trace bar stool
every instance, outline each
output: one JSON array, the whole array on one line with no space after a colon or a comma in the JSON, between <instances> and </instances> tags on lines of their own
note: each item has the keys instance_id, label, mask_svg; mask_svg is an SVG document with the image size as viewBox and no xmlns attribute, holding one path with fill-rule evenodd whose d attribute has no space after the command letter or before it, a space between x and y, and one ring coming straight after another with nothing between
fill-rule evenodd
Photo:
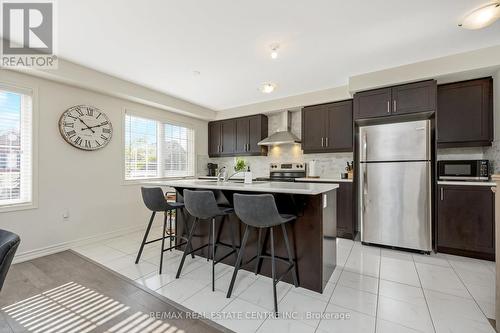
<instances>
[{"instance_id":1,"label":"bar stool","mask_svg":"<svg viewBox=\"0 0 500 333\"><path fill-rule=\"evenodd\" d=\"M230 299L238 271L240 269L245 247L248 239L249 231L250 227L257 228L259 232L257 247L257 255L251 258L245 265L256 259L255 273L259 274L259 266L263 258L271 259L272 268L273 290L275 315L278 315L277 296L276 285L285 275L291 271L295 287L298 287L298 282L296 264L293 259L285 224L296 219L294 215L279 214L274 197L270 194L250 195L238 194L234 194L234 205L235 213L246 226L241 245L229 288L226 297ZM275 256L273 227L281 226L286 249L288 254L288 258L283 258ZM262 253L265 244L261 244L262 230L267 231L268 229L270 234L271 256ZM287 270L278 278L276 278L276 259L288 264Z\"/></svg>"},{"instance_id":2,"label":"bar stool","mask_svg":"<svg viewBox=\"0 0 500 333\"><path fill-rule=\"evenodd\" d=\"M184 253L177 272L176 279L180 276L186 256L195 252L208 246L209 252L208 258L212 259L212 291L215 291L215 265L223 260L233 254L237 259L237 250L235 240L235 232L234 223L230 223L231 227L231 245L220 242L220 234L226 217L234 211L232 208L224 208L218 206L213 191L201 191L183 190L185 209L195 218L188 237L188 242L190 245L195 230L198 223L203 220L211 220L208 243L195 249L191 249L186 246ZM231 251L216 261L215 256L216 250L219 246L231 248ZM218 237L215 236L216 222L216 217L223 217L219 227Z\"/></svg>"},{"instance_id":3,"label":"bar stool","mask_svg":"<svg viewBox=\"0 0 500 333\"><path fill-rule=\"evenodd\" d=\"M186 244L189 245L186 237L180 236L177 235L177 224L175 233L172 232L172 211L184 208L184 203L168 202L165 198L163 191L160 187L151 188L141 187L142 198L147 208L152 211L152 214L141 244L135 263L138 264L145 245L162 240L161 251L161 257L160 261L159 274L162 274L163 254L166 251L171 250ZM147 240L153 222L157 212L165 212L162 237L154 240L148 241ZM172 243L175 241L177 237L186 241L176 245ZM170 243L169 248L165 249L165 239L168 238ZM168 216L168 222L169 226L167 232L167 214ZM187 225L183 230L187 229Z\"/></svg>"}]
</instances>

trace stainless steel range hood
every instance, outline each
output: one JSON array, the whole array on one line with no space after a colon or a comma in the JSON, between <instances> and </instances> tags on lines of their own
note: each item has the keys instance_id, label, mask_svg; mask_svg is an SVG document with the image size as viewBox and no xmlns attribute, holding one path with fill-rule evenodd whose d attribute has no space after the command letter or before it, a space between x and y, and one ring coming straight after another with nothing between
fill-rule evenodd
<instances>
[{"instance_id":1,"label":"stainless steel range hood","mask_svg":"<svg viewBox=\"0 0 500 333\"><path fill-rule=\"evenodd\" d=\"M263 146L267 146L289 144L300 143L300 139L291 132L291 111L285 111L280 114L280 123L277 131L258 143L258 145Z\"/></svg>"}]
</instances>

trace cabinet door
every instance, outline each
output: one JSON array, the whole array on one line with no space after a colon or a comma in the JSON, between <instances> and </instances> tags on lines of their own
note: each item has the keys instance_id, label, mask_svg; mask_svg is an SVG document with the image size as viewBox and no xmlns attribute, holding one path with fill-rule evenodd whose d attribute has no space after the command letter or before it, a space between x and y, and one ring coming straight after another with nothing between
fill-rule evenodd
<instances>
[{"instance_id":1,"label":"cabinet door","mask_svg":"<svg viewBox=\"0 0 500 333\"><path fill-rule=\"evenodd\" d=\"M437 90L436 81L431 80L392 87L392 114L401 114L421 112L432 111L436 111L436 96Z\"/></svg>"},{"instance_id":2,"label":"cabinet door","mask_svg":"<svg viewBox=\"0 0 500 333\"><path fill-rule=\"evenodd\" d=\"M495 241L494 236L495 232L494 227L494 195L489 186L447 186L443 185L438 187L438 226L437 239L438 251L453 254L469 256L484 259L494 260Z\"/></svg>"},{"instance_id":3,"label":"cabinet door","mask_svg":"<svg viewBox=\"0 0 500 333\"><path fill-rule=\"evenodd\" d=\"M229 120L225 120L221 121L221 137L222 135L221 144L221 154L224 155L233 154L236 149L236 122L233 118Z\"/></svg>"},{"instance_id":4,"label":"cabinet door","mask_svg":"<svg viewBox=\"0 0 500 333\"><path fill-rule=\"evenodd\" d=\"M385 89L380 89L357 93L354 96L354 115L355 119L361 119L385 116L391 115L391 88L383 88Z\"/></svg>"},{"instance_id":5,"label":"cabinet door","mask_svg":"<svg viewBox=\"0 0 500 333\"><path fill-rule=\"evenodd\" d=\"M324 105L305 107L302 110L302 148L304 151L315 152L320 152L325 150L326 132L327 123L326 125L327 116L326 109Z\"/></svg>"},{"instance_id":6,"label":"cabinet door","mask_svg":"<svg viewBox=\"0 0 500 333\"><path fill-rule=\"evenodd\" d=\"M339 188L337 192L337 236L344 238L354 239L355 233L353 210L353 184L350 182L339 182Z\"/></svg>"},{"instance_id":7,"label":"cabinet door","mask_svg":"<svg viewBox=\"0 0 500 333\"><path fill-rule=\"evenodd\" d=\"M490 145L493 140L493 112L492 89L492 78L481 79L442 85L438 87L437 135L437 142L440 147L483 146Z\"/></svg>"},{"instance_id":8,"label":"cabinet door","mask_svg":"<svg viewBox=\"0 0 500 333\"><path fill-rule=\"evenodd\" d=\"M328 130L327 137L325 144L326 149L331 152L344 152L353 151L353 119L352 100L351 100L328 104L327 107L327 126Z\"/></svg>"},{"instance_id":9,"label":"cabinet door","mask_svg":"<svg viewBox=\"0 0 500 333\"><path fill-rule=\"evenodd\" d=\"M267 155L267 147L263 146L259 146L258 143L262 140L267 137L268 133L268 126L267 117L263 115L258 115L256 116L248 117L248 126L249 130L248 139L248 152L255 155L255 154L262 155Z\"/></svg>"},{"instance_id":10,"label":"cabinet door","mask_svg":"<svg viewBox=\"0 0 500 333\"><path fill-rule=\"evenodd\" d=\"M249 131L249 119L247 118L239 118L235 120L236 124L236 135L235 152L238 153L245 153L248 151Z\"/></svg>"},{"instance_id":11,"label":"cabinet door","mask_svg":"<svg viewBox=\"0 0 500 333\"><path fill-rule=\"evenodd\" d=\"M217 121L218 122L209 122L208 127L208 153L210 157L214 156L218 156L220 154L221 136L221 123Z\"/></svg>"}]
</instances>

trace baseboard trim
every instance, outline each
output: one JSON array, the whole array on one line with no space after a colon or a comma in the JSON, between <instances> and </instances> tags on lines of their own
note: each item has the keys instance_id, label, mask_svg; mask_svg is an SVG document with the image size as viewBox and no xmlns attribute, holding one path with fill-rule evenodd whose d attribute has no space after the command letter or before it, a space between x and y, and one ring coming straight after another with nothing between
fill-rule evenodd
<instances>
[{"instance_id":1,"label":"baseboard trim","mask_svg":"<svg viewBox=\"0 0 500 333\"><path fill-rule=\"evenodd\" d=\"M116 230L102 234L96 235L74 240L53 245L33 250L23 252L16 255L13 260L13 264L22 262L44 256L68 250L74 247L83 246L91 243L100 241L124 235L137 231L144 230L144 225L131 227Z\"/></svg>"}]
</instances>

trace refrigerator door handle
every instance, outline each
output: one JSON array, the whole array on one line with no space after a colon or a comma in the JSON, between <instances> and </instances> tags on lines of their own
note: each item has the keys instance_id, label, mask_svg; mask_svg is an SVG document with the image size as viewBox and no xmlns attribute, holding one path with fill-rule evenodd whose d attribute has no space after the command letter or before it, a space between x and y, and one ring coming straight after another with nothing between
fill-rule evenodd
<instances>
[{"instance_id":1,"label":"refrigerator door handle","mask_svg":"<svg viewBox=\"0 0 500 333\"><path fill-rule=\"evenodd\" d=\"M367 134L365 131L363 138L363 146L362 157L362 161L366 161L367 159Z\"/></svg>"}]
</instances>

